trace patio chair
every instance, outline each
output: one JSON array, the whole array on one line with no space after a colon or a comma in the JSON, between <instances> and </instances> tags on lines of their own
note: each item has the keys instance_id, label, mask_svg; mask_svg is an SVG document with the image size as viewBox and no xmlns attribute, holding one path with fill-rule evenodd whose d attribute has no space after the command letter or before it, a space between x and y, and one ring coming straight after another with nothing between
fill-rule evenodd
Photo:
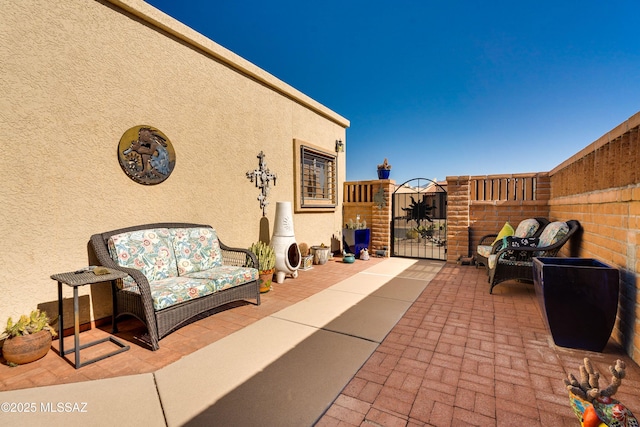
<instances>
[{"instance_id":1,"label":"patio chair","mask_svg":"<svg viewBox=\"0 0 640 427\"><path fill-rule=\"evenodd\" d=\"M491 254L495 254L502 248L503 240L502 238L498 239L499 234L489 234L482 237L476 250L475 259L476 269L481 264L488 268L488 259ZM535 237L539 237L545 227L550 222L545 218L531 218L521 221L513 234L513 236L520 238Z\"/></svg>"},{"instance_id":2,"label":"patio chair","mask_svg":"<svg viewBox=\"0 0 640 427\"><path fill-rule=\"evenodd\" d=\"M505 237L505 246L495 254L491 254L488 260L490 290L491 294L494 287L500 283L509 280L515 280L533 283L533 257L556 257L559 251L580 228L580 224L576 219L565 222L558 221L548 224L538 238L525 238Z\"/></svg>"}]
</instances>

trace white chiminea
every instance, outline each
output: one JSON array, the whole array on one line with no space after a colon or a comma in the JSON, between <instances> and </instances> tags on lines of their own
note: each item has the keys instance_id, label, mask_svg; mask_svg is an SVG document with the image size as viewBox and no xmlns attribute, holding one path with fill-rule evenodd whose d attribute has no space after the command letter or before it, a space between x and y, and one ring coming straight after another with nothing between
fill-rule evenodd
<instances>
[{"instance_id":1,"label":"white chiminea","mask_svg":"<svg viewBox=\"0 0 640 427\"><path fill-rule=\"evenodd\" d=\"M287 274L295 278L298 276L298 271L301 261L301 255L295 239L291 202L276 202L276 210L273 235L270 244L273 248L276 256L275 268L276 270L276 283L282 284Z\"/></svg>"}]
</instances>

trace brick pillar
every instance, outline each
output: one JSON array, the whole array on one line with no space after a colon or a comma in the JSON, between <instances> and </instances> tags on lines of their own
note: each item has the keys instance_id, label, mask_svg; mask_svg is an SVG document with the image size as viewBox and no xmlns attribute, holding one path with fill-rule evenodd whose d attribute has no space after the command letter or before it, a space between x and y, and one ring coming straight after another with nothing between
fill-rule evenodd
<instances>
[{"instance_id":1,"label":"brick pillar","mask_svg":"<svg viewBox=\"0 0 640 427\"><path fill-rule=\"evenodd\" d=\"M379 180L373 184L373 189L374 199L372 207L371 242L370 253L375 255L376 251L386 248L386 256L390 257L391 244L392 208L392 196L395 186L395 181L391 180Z\"/></svg>"},{"instance_id":2,"label":"brick pillar","mask_svg":"<svg viewBox=\"0 0 640 427\"><path fill-rule=\"evenodd\" d=\"M469 220L469 176L455 176L447 178L447 262L456 262L460 256L467 256L469 251L469 238L468 234Z\"/></svg>"}]
</instances>

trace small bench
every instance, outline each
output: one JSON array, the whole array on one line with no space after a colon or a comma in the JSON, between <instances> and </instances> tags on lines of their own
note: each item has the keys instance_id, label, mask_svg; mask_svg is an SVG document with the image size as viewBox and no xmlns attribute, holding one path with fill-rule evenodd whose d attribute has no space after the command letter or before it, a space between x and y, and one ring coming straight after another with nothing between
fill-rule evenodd
<instances>
[{"instance_id":1,"label":"small bench","mask_svg":"<svg viewBox=\"0 0 640 427\"><path fill-rule=\"evenodd\" d=\"M154 223L113 230L91 236L90 243L100 265L125 272L129 275L114 289L114 333L117 332L117 318L130 314L145 323L149 333L150 345L155 352L159 347L159 340L184 325L192 318L217 307L239 300L255 299L257 305L261 304L256 256L246 249L228 247L219 240L215 230L209 225L185 223Z\"/></svg>"}]
</instances>

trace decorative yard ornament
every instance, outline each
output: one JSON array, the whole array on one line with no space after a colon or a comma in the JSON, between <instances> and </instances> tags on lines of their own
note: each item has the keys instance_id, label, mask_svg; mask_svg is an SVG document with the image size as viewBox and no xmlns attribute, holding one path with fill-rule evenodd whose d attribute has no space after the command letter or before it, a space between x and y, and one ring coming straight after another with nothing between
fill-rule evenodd
<instances>
[{"instance_id":1,"label":"decorative yard ornament","mask_svg":"<svg viewBox=\"0 0 640 427\"><path fill-rule=\"evenodd\" d=\"M255 182L255 186L261 189L261 194L256 198L259 200L262 211L262 215L266 217L266 208L269 204L267 200L269 191L270 181L272 181L275 187L277 175L269 170L264 160L265 154L261 151L257 157L259 160L259 168L246 173L247 178L252 182Z\"/></svg>"},{"instance_id":2,"label":"decorative yard ornament","mask_svg":"<svg viewBox=\"0 0 640 427\"><path fill-rule=\"evenodd\" d=\"M625 365L623 361L617 360L615 366L609 366L609 370L612 375L611 384L604 389L599 389L599 373L595 372L589 358L584 358L584 366L580 366L580 380L570 373L564 381L569 392L570 404L583 427L601 427L605 426L614 427L639 427L638 420L627 407L611 397L617 392L625 375Z\"/></svg>"},{"instance_id":3,"label":"decorative yard ornament","mask_svg":"<svg viewBox=\"0 0 640 427\"><path fill-rule=\"evenodd\" d=\"M175 167L176 157L172 144L162 132L152 126L140 125L128 129L121 137L118 148L118 160L125 174L134 181L146 185L153 185L161 183L169 177Z\"/></svg>"},{"instance_id":4,"label":"decorative yard ornament","mask_svg":"<svg viewBox=\"0 0 640 427\"><path fill-rule=\"evenodd\" d=\"M386 207L386 203L384 191L383 187L381 186L377 192L373 194L373 200L375 205L380 209L382 209Z\"/></svg>"},{"instance_id":5,"label":"decorative yard ornament","mask_svg":"<svg viewBox=\"0 0 640 427\"><path fill-rule=\"evenodd\" d=\"M391 166L388 162L389 161L386 157L381 165L380 163L377 167L378 178L381 179L389 179L390 174Z\"/></svg>"},{"instance_id":6,"label":"decorative yard ornament","mask_svg":"<svg viewBox=\"0 0 640 427\"><path fill-rule=\"evenodd\" d=\"M422 201L416 201L413 196L410 196L411 200L409 207L401 208L406 213L404 218L406 222L412 221L416 221L417 225L420 227L421 221L425 220L429 222L434 222L430 216L431 211L435 208L435 205L429 206L427 198L427 194L423 195Z\"/></svg>"}]
</instances>

